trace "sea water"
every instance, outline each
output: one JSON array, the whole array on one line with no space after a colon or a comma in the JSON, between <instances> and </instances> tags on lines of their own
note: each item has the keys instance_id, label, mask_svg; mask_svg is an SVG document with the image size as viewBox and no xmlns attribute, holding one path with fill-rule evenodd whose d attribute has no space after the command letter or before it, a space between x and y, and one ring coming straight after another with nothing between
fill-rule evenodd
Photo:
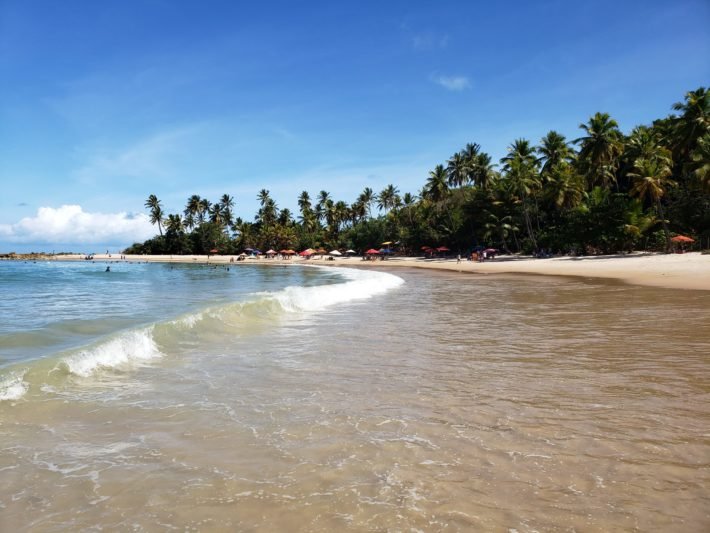
<instances>
[{"instance_id":1,"label":"sea water","mask_svg":"<svg viewBox=\"0 0 710 533\"><path fill-rule=\"evenodd\" d=\"M433 273L254 265L110 264L88 262L0 263L0 531L130 530L265 531L663 530L704 532L710 525L710 408L710 300L706 292L653 289L593 280Z\"/></svg>"}]
</instances>

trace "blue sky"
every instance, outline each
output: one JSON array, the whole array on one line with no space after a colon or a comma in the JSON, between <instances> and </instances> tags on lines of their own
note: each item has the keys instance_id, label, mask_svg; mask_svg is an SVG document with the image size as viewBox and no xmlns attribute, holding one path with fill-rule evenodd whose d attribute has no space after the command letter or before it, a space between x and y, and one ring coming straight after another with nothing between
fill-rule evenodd
<instances>
[{"instance_id":1,"label":"blue sky","mask_svg":"<svg viewBox=\"0 0 710 533\"><path fill-rule=\"evenodd\" d=\"M154 233L145 221L143 203L149 194L157 194L168 212L180 212L191 193L215 200L225 192L235 197L237 215L251 221L257 208L256 193L268 188L279 206L295 210L299 191L329 190L336 200L353 201L366 185L378 192L391 182L402 192L418 193L430 170L469 142L477 142L497 160L513 140L521 136L536 142L552 128L573 139L579 135L578 125L598 110L610 113L624 130L669 114L685 92L710 83L710 4L707 0L548 2L273 2L124 0L120 2L0 0L0 251L117 249Z\"/></svg>"}]
</instances>

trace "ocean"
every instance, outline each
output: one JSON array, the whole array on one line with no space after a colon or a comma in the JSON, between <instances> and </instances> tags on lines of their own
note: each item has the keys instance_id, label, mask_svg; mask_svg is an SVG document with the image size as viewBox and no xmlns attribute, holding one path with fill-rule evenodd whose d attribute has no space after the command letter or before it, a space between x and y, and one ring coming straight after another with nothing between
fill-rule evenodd
<instances>
[{"instance_id":1,"label":"ocean","mask_svg":"<svg viewBox=\"0 0 710 533\"><path fill-rule=\"evenodd\" d=\"M591 279L472 275L426 271L328 268L306 266L127 263L75 262L4 262L0 262L0 531L128 530L133 531L602 531L618 530L707 531L710 525L710 298L707 292L647 288Z\"/></svg>"}]
</instances>

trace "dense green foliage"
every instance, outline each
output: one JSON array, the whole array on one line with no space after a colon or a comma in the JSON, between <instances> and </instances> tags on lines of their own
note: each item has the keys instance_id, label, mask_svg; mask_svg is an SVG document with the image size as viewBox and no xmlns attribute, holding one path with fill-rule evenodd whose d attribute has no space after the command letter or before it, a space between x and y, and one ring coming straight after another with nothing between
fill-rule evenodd
<instances>
[{"instance_id":1,"label":"dense green foliage","mask_svg":"<svg viewBox=\"0 0 710 533\"><path fill-rule=\"evenodd\" d=\"M696 239L696 246L710 242L710 94L705 87L687 93L683 102L673 105L676 113L623 135L616 122L607 113L597 113L579 127L584 135L570 142L552 130L536 146L524 138L515 140L497 166L478 144L471 143L432 170L419 194L402 193L392 184L377 194L368 187L350 204L332 199L328 191L321 191L313 200L306 190L299 197L297 218L287 209L279 209L265 188L258 193L260 208L252 223L234 217L234 200L226 194L214 204L196 194L189 198L183 213L165 215L155 194L146 201L152 223L158 226L159 236L126 249L126 253L206 254L214 250L226 255L250 249L352 248L359 251L395 240L403 253L416 253L424 246L446 246L455 251L466 252L476 245L492 246L508 251L590 254L637 250L670 250L672 234L686 234Z\"/></svg>"}]
</instances>

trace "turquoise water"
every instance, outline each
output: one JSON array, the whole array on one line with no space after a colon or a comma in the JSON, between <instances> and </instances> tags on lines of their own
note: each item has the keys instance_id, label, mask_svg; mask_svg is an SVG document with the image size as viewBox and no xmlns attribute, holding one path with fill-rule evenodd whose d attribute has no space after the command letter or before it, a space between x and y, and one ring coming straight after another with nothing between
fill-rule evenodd
<instances>
[{"instance_id":1,"label":"turquoise water","mask_svg":"<svg viewBox=\"0 0 710 533\"><path fill-rule=\"evenodd\" d=\"M10 365L53 355L60 351L83 346L120 331L156 323L210 306L242 301L250 295L266 290L275 292L289 286L310 286L333 283L343 279L341 275L327 270L278 267L263 268L244 266L233 267L183 264L72 262L28 262L0 261L0 370Z\"/></svg>"}]
</instances>

